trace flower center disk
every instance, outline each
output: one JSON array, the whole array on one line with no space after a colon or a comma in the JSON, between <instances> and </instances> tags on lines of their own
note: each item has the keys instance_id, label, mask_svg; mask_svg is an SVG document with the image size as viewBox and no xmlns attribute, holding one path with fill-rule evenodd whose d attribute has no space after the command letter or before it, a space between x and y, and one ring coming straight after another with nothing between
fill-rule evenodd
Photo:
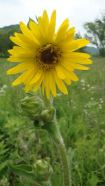
<instances>
[{"instance_id":1,"label":"flower center disk","mask_svg":"<svg viewBox=\"0 0 105 186\"><path fill-rule=\"evenodd\" d=\"M39 64L40 65L45 68L47 69L53 67L55 63L56 64L58 62L61 56L61 53L59 49L56 45L52 44L49 44L45 45L39 49L38 54L36 57Z\"/></svg>"},{"instance_id":2,"label":"flower center disk","mask_svg":"<svg viewBox=\"0 0 105 186\"><path fill-rule=\"evenodd\" d=\"M41 61L46 64L51 64L55 62L56 62L57 58L57 53L54 49L54 48L50 46L51 47L46 48L41 52L41 56L39 57L41 57Z\"/></svg>"}]
</instances>

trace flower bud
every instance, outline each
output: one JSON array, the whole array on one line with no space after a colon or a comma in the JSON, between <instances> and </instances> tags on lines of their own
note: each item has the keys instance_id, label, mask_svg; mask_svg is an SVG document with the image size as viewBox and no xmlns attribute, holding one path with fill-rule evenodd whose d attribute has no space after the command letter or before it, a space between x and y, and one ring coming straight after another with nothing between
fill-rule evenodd
<instances>
[{"instance_id":1,"label":"flower bud","mask_svg":"<svg viewBox=\"0 0 105 186\"><path fill-rule=\"evenodd\" d=\"M46 180L50 179L51 174L52 176L53 170L50 164L49 159L44 160L46 159L40 159L39 161L38 159L34 165L34 170L36 174L36 177L42 181L43 180L44 181L48 181Z\"/></svg>"},{"instance_id":2,"label":"flower bud","mask_svg":"<svg viewBox=\"0 0 105 186\"><path fill-rule=\"evenodd\" d=\"M44 122L49 122L53 120L55 111L54 107L50 107L49 109L46 109L41 112L41 117Z\"/></svg>"},{"instance_id":3,"label":"flower bud","mask_svg":"<svg viewBox=\"0 0 105 186\"><path fill-rule=\"evenodd\" d=\"M28 95L23 99L22 99L21 103L21 107L24 114L34 120L38 120L43 109L44 109L44 105L43 100L39 97L35 95L30 94Z\"/></svg>"}]
</instances>

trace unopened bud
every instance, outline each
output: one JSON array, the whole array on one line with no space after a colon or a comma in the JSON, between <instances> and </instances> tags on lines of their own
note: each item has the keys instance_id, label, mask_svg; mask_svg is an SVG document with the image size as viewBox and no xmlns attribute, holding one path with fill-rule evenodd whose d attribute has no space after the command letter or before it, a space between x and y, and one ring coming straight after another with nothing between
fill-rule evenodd
<instances>
[{"instance_id":1,"label":"unopened bud","mask_svg":"<svg viewBox=\"0 0 105 186\"><path fill-rule=\"evenodd\" d=\"M45 159L47 160L39 159L41 160L36 160L38 161L34 164L34 168L36 175L39 179L45 181L43 180L48 180L52 174L53 172L53 170L50 164L49 160Z\"/></svg>"},{"instance_id":2,"label":"unopened bud","mask_svg":"<svg viewBox=\"0 0 105 186\"><path fill-rule=\"evenodd\" d=\"M29 117L34 120L39 118L39 117L41 113L44 108L44 104L42 99L39 97L35 95L27 95L23 100L22 98L21 105L22 109L25 115Z\"/></svg>"},{"instance_id":3,"label":"unopened bud","mask_svg":"<svg viewBox=\"0 0 105 186\"><path fill-rule=\"evenodd\" d=\"M53 120L55 111L54 107L50 107L50 108L42 111L41 113L41 117L44 122L49 122Z\"/></svg>"}]
</instances>

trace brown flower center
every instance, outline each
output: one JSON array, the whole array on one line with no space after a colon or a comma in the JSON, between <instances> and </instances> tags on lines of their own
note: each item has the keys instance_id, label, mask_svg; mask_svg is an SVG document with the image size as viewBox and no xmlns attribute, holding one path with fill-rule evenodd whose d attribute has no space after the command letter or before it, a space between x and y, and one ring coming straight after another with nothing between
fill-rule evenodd
<instances>
[{"instance_id":1,"label":"brown flower center","mask_svg":"<svg viewBox=\"0 0 105 186\"><path fill-rule=\"evenodd\" d=\"M40 58L43 63L47 64L51 64L56 62L57 60L57 56L58 58L57 53L57 52L54 47L50 46L46 46L48 47L45 47L41 53Z\"/></svg>"},{"instance_id":2,"label":"brown flower center","mask_svg":"<svg viewBox=\"0 0 105 186\"><path fill-rule=\"evenodd\" d=\"M54 67L54 64L58 63L59 60L61 56L61 52L57 46L53 44L47 44L45 45L39 49L37 54L36 59L38 63L41 67L45 69L49 69Z\"/></svg>"}]
</instances>

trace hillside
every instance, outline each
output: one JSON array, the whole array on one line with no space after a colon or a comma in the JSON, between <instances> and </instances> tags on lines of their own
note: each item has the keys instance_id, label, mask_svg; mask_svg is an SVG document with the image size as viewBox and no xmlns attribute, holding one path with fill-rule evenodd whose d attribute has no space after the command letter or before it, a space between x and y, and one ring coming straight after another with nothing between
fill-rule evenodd
<instances>
[{"instance_id":1,"label":"hillside","mask_svg":"<svg viewBox=\"0 0 105 186\"><path fill-rule=\"evenodd\" d=\"M1 28L0 29L0 35L7 34L11 34L15 31L19 31L19 25L17 24L15 25L6 26Z\"/></svg>"},{"instance_id":2,"label":"hillside","mask_svg":"<svg viewBox=\"0 0 105 186\"><path fill-rule=\"evenodd\" d=\"M17 25L9 25L11 26L7 26L0 28L0 57L7 57L8 55L7 50L10 48L12 48L13 44L10 40L9 38L12 34L13 35L14 32L19 32L19 26Z\"/></svg>"},{"instance_id":3,"label":"hillside","mask_svg":"<svg viewBox=\"0 0 105 186\"><path fill-rule=\"evenodd\" d=\"M99 53L98 49L95 47L87 46L89 47L85 47L85 52L86 52L92 55L97 56Z\"/></svg>"}]
</instances>

